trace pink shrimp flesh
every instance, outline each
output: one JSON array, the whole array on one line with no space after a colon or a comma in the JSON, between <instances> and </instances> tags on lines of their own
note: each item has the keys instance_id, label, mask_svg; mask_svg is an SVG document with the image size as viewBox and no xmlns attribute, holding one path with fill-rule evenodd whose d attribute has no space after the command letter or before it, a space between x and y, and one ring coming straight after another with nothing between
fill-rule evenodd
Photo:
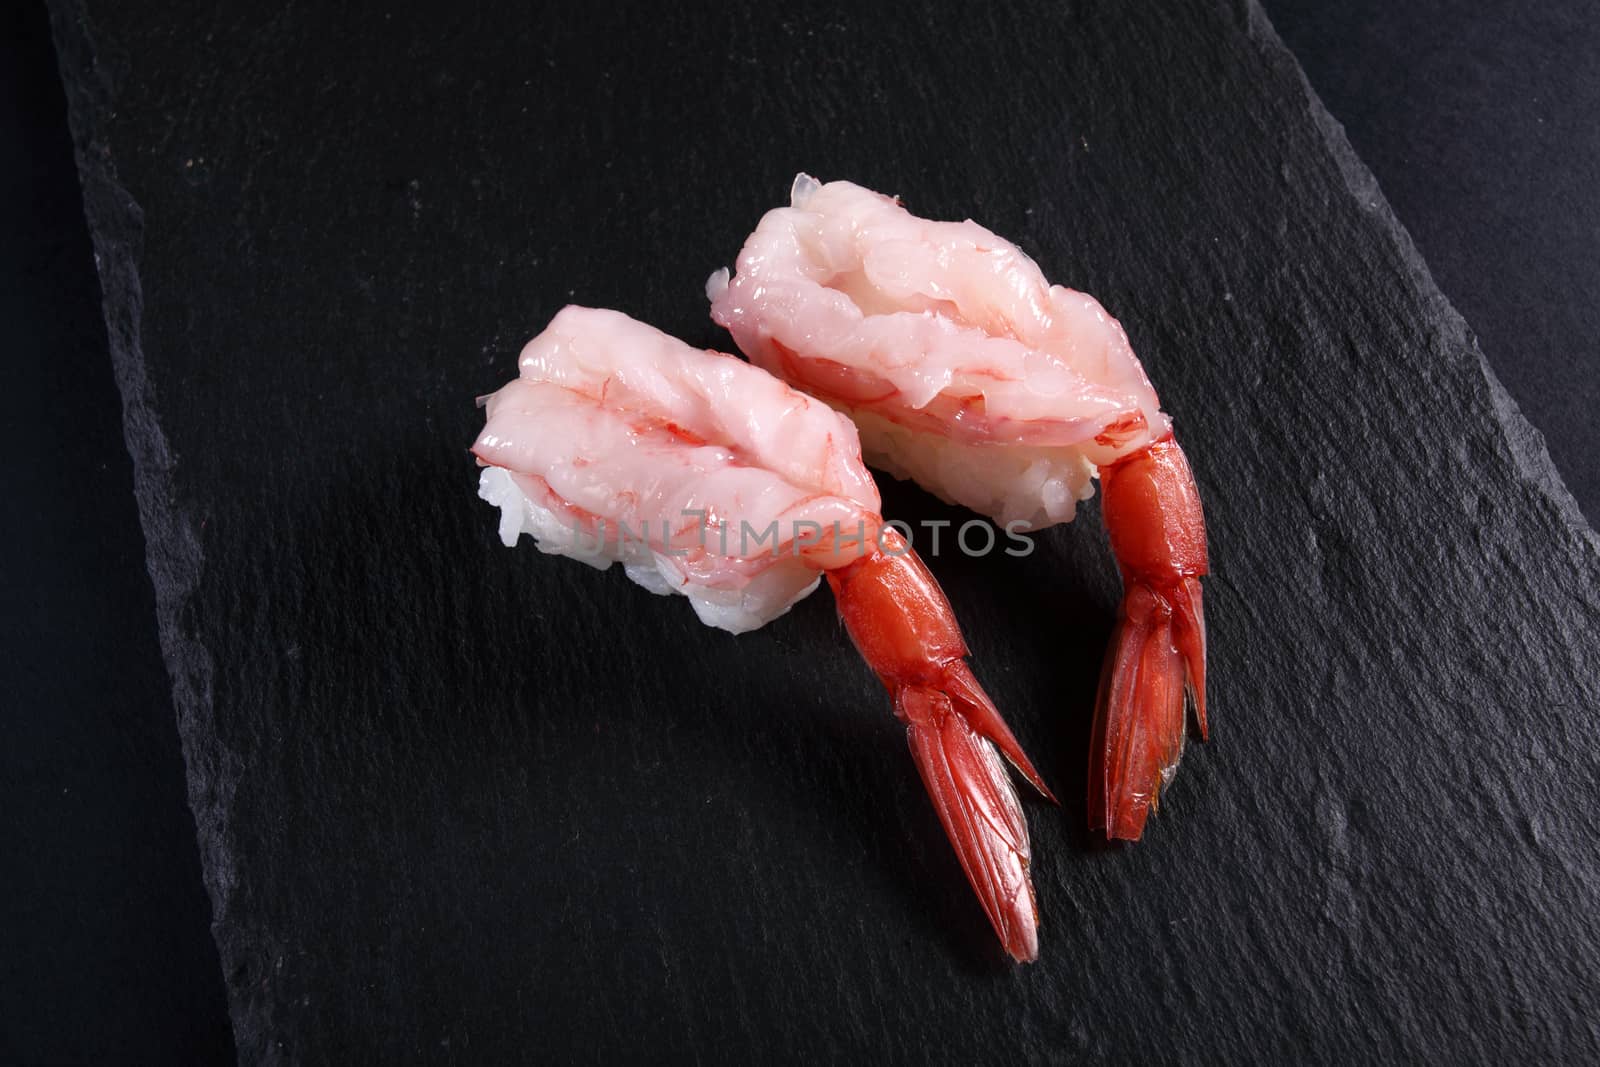
<instances>
[{"instance_id":1,"label":"pink shrimp flesh","mask_svg":"<svg viewBox=\"0 0 1600 1067\"><path fill-rule=\"evenodd\" d=\"M1049 283L1023 251L976 223L931 221L911 215L895 200L843 181L821 184L802 174L794 181L790 205L767 212L740 252L734 273L719 270L706 285L713 315L752 361L852 416L869 462L1018 531L1070 521L1098 475L1107 492L1103 514L1126 585L1119 624L1108 654L1091 753L1089 818L1113 838L1137 839L1183 749L1185 692L1204 716L1204 630L1199 580L1206 572L1205 533L1197 488L1158 399L1120 324L1091 296Z\"/></svg>"}]
</instances>

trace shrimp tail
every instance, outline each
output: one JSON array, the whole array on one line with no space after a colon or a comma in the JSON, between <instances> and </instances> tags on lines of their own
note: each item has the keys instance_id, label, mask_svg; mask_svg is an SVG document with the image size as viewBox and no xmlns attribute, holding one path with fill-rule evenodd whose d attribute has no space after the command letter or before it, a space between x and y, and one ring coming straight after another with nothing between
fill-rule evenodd
<instances>
[{"instance_id":1,"label":"shrimp tail","mask_svg":"<svg viewBox=\"0 0 1600 1067\"><path fill-rule=\"evenodd\" d=\"M842 619L855 645L892 696L896 716L905 724L914 760L960 862L989 919L1009 954L1018 961L1032 961L1038 954L1038 915L1030 874L1031 854L1025 817L997 750L1045 797L1055 800L965 661L967 648L949 604L930 572L893 528L884 528L879 550L828 573Z\"/></svg>"},{"instance_id":2,"label":"shrimp tail","mask_svg":"<svg viewBox=\"0 0 1600 1067\"><path fill-rule=\"evenodd\" d=\"M1006 759L1043 798L1054 804L1060 803L1028 758L990 697L981 687L965 659L950 663L943 679L942 689L951 697L963 717L977 734L993 744Z\"/></svg>"},{"instance_id":3,"label":"shrimp tail","mask_svg":"<svg viewBox=\"0 0 1600 1067\"><path fill-rule=\"evenodd\" d=\"M963 868L1006 951L1020 963L1036 960L1038 953L1038 913L1030 875L1031 853L1026 823L1016 794L996 751L955 706L949 695L930 686L910 685L896 694L895 713L906 725L910 747L919 772Z\"/></svg>"},{"instance_id":4,"label":"shrimp tail","mask_svg":"<svg viewBox=\"0 0 1600 1067\"><path fill-rule=\"evenodd\" d=\"M1190 467L1170 433L1147 448L1101 470L1104 518L1126 587L1102 674L1090 753L1088 805L1091 825L1113 839L1137 840L1176 773L1183 750L1187 724L1186 707L1192 707L1203 739L1206 735L1205 684L1206 641L1200 578L1208 569L1203 513Z\"/></svg>"}]
</instances>

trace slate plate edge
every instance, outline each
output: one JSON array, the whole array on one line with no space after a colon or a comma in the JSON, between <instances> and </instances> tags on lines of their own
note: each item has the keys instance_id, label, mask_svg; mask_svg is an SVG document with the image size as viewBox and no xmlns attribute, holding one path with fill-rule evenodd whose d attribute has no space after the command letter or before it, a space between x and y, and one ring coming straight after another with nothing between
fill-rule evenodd
<instances>
[{"instance_id":1,"label":"slate plate edge","mask_svg":"<svg viewBox=\"0 0 1600 1067\"><path fill-rule=\"evenodd\" d=\"M235 780L229 757L207 753L190 741L211 714L213 665L209 651L185 621L186 607L205 572L197 523L176 503L175 460L156 414L142 340L143 294L139 273L144 226L142 209L119 180L106 133L115 116L116 79L101 61L82 0L52 0L48 5L85 211L92 240L113 373L122 400L124 441L133 462L134 492L145 543L146 565L154 587L158 636L170 681L187 776L187 795L195 826L204 883L211 905L211 929L226 977L241 964L229 904L236 878L227 818ZM233 983L228 982L231 1021L235 1034L251 1009L237 1000Z\"/></svg>"},{"instance_id":2,"label":"slate plate edge","mask_svg":"<svg viewBox=\"0 0 1600 1067\"><path fill-rule=\"evenodd\" d=\"M1245 0L1248 35L1257 43L1264 63L1286 66L1304 94L1305 104L1352 197L1376 223L1379 238L1393 243L1422 302L1432 308L1449 331L1446 342L1473 355L1507 448L1520 468L1526 483L1537 491L1553 516L1592 552L1600 551L1600 537L1587 521L1551 459L1542 433L1525 417L1486 359L1470 326L1436 284L1431 271L1409 233L1384 196L1376 178L1356 152L1340 122L1326 108L1297 60L1278 34L1259 0Z\"/></svg>"}]
</instances>

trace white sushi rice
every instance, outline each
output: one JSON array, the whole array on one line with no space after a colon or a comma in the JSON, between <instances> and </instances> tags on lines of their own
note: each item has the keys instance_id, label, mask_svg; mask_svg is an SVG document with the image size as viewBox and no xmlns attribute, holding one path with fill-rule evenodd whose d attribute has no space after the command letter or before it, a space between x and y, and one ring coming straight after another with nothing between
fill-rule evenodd
<instances>
[{"instance_id":1,"label":"white sushi rice","mask_svg":"<svg viewBox=\"0 0 1600 1067\"><path fill-rule=\"evenodd\" d=\"M913 430L863 409L839 408L857 424L866 462L898 478L913 480L948 503L958 504L994 518L1003 528L1021 532L1073 521L1078 502L1093 496L1095 467L1073 448L971 445Z\"/></svg>"},{"instance_id":2,"label":"white sushi rice","mask_svg":"<svg viewBox=\"0 0 1600 1067\"><path fill-rule=\"evenodd\" d=\"M601 571L620 561L628 578L654 594L686 596L702 623L736 634L754 630L783 615L817 588L821 574L798 558L779 558L738 588L710 587L692 582L677 565L674 558L654 551L641 540L612 538L602 545L525 495L508 470L490 465L481 471L479 497L500 509L499 535L504 546L514 547L522 533L530 534L540 552L577 559Z\"/></svg>"}]
</instances>

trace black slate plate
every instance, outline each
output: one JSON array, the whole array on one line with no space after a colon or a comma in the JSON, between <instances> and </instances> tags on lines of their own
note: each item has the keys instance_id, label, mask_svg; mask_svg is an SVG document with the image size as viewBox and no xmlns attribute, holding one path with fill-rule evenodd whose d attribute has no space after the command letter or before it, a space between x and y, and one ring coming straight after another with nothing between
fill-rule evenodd
<instances>
[{"instance_id":1,"label":"black slate plate","mask_svg":"<svg viewBox=\"0 0 1600 1067\"><path fill-rule=\"evenodd\" d=\"M1081 6L882 17L824 6L633 18L600 10L442 9L423 16L213 8L162 14L60 0L56 17L207 877L241 1056L248 1060L732 1057L1307 1059L1595 1054L1596 839L1585 810L1596 795L1597 542L1347 145L1253 5ZM1030 809L1046 928L1040 965L1005 965L947 850L881 695L818 596L766 631L734 640L613 575L498 547L465 450L479 421L469 399L511 375L515 348L568 299L622 308L699 344L726 344L706 318L698 287L801 168L898 192L922 214L979 217L1119 314L1180 425L1209 506L1216 744L1192 750L1160 821L1137 849L1092 850L1080 829L1087 718L1117 586L1093 509L1027 559L933 560L969 632L977 670L1067 804ZM960 517L913 490L886 486L889 509L909 520Z\"/></svg>"}]
</instances>

